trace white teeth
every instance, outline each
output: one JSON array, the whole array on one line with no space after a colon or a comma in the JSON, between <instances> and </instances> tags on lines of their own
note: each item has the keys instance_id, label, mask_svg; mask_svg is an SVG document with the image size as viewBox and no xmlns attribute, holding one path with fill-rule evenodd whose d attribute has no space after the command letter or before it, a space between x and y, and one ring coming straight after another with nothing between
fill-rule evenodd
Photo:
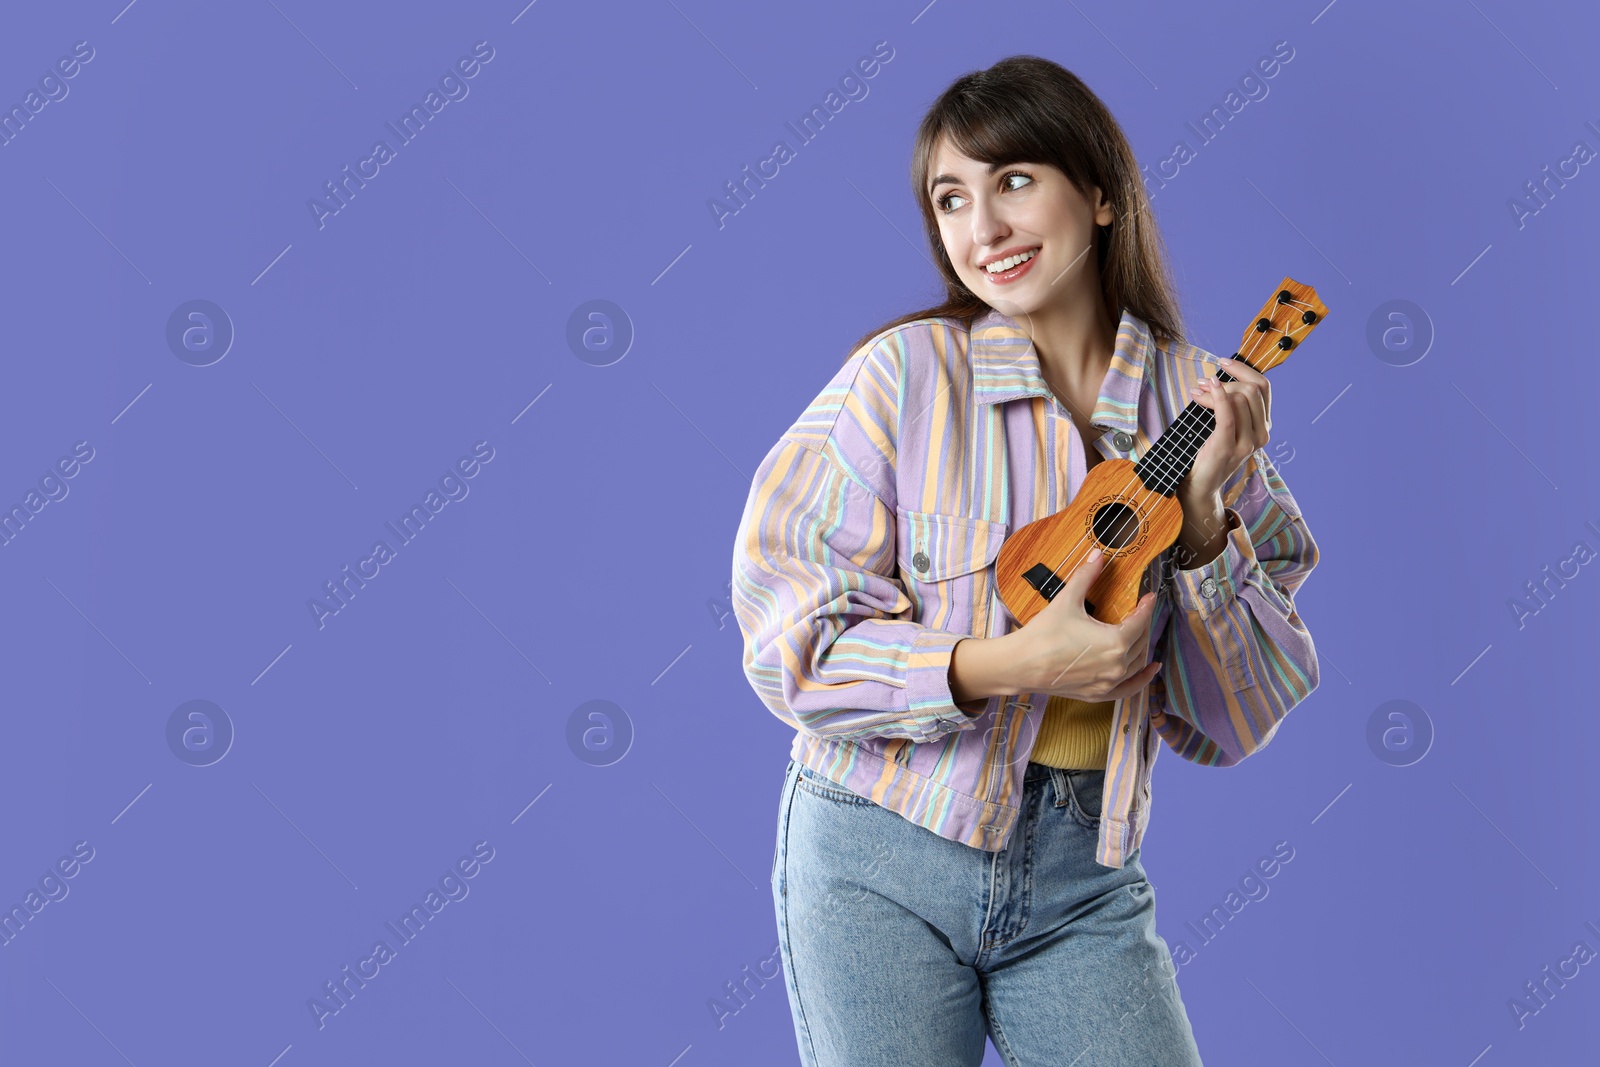
<instances>
[{"instance_id":1,"label":"white teeth","mask_svg":"<svg viewBox=\"0 0 1600 1067\"><path fill-rule=\"evenodd\" d=\"M1012 268L1034 257L1039 249L1034 249L1018 255L986 265L985 270L992 274L999 273Z\"/></svg>"}]
</instances>

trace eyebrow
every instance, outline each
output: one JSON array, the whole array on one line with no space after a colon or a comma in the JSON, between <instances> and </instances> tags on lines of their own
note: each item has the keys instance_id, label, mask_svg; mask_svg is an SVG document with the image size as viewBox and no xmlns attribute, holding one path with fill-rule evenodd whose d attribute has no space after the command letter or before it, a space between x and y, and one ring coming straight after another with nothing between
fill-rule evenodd
<instances>
[{"instance_id":1,"label":"eyebrow","mask_svg":"<svg viewBox=\"0 0 1600 1067\"><path fill-rule=\"evenodd\" d=\"M929 195L941 184L947 183L954 184L961 184L960 179L951 174L941 174L932 179L929 186ZM988 164L988 174L992 175L1003 166L1012 165L1003 161L994 163Z\"/></svg>"}]
</instances>

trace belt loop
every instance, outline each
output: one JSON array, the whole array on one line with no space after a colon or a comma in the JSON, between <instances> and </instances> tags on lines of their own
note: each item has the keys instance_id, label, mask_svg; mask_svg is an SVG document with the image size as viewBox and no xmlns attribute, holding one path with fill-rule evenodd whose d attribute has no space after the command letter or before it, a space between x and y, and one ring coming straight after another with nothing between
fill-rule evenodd
<instances>
[{"instance_id":1,"label":"belt loop","mask_svg":"<svg viewBox=\"0 0 1600 1067\"><path fill-rule=\"evenodd\" d=\"M1069 802L1070 789L1065 770L1051 766L1050 773L1055 799L1055 806L1059 808L1067 806Z\"/></svg>"}]
</instances>

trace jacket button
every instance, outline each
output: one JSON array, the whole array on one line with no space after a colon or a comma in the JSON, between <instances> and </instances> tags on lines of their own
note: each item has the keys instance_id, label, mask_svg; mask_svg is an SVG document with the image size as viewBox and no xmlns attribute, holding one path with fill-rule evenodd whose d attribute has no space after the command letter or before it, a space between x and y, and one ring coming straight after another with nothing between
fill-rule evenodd
<instances>
[{"instance_id":1,"label":"jacket button","mask_svg":"<svg viewBox=\"0 0 1600 1067\"><path fill-rule=\"evenodd\" d=\"M1120 451L1129 451L1133 446L1136 440L1126 432L1118 431L1113 436L1113 442L1116 448Z\"/></svg>"},{"instance_id":2,"label":"jacket button","mask_svg":"<svg viewBox=\"0 0 1600 1067\"><path fill-rule=\"evenodd\" d=\"M924 553L919 551L912 558L913 566L920 572L925 572L929 569L930 563L928 556Z\"/></svg>"},{"instance_id":3,"label":"jacket button","mask_svg":"<svg viewBox=\"0 0 1600 1067\"><path fill-rule=\"evenodd\" d=\"M1217 584L1213 578L1209 577L1202 580L1199 588L1202 596L1209 599L1215 596L1217 591Z\"/></svg>"}]
</instances>

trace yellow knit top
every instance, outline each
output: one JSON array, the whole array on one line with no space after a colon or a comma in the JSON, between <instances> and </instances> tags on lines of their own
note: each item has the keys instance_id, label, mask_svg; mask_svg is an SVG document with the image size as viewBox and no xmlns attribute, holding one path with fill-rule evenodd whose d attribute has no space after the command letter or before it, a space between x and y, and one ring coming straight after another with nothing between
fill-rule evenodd
<instances>
[{"instance_id":1,"label":"yellow knit top","mask_svg":"<svg viewBox=\"0 0 1600 1067\"><path fill-rule=\"evenodd\" d=\"M1092 703L1053 695L1048 698L1030 761L1062 769L1105 769L1107 762L1115 701Z\"/></svg>"}]
</instances>

